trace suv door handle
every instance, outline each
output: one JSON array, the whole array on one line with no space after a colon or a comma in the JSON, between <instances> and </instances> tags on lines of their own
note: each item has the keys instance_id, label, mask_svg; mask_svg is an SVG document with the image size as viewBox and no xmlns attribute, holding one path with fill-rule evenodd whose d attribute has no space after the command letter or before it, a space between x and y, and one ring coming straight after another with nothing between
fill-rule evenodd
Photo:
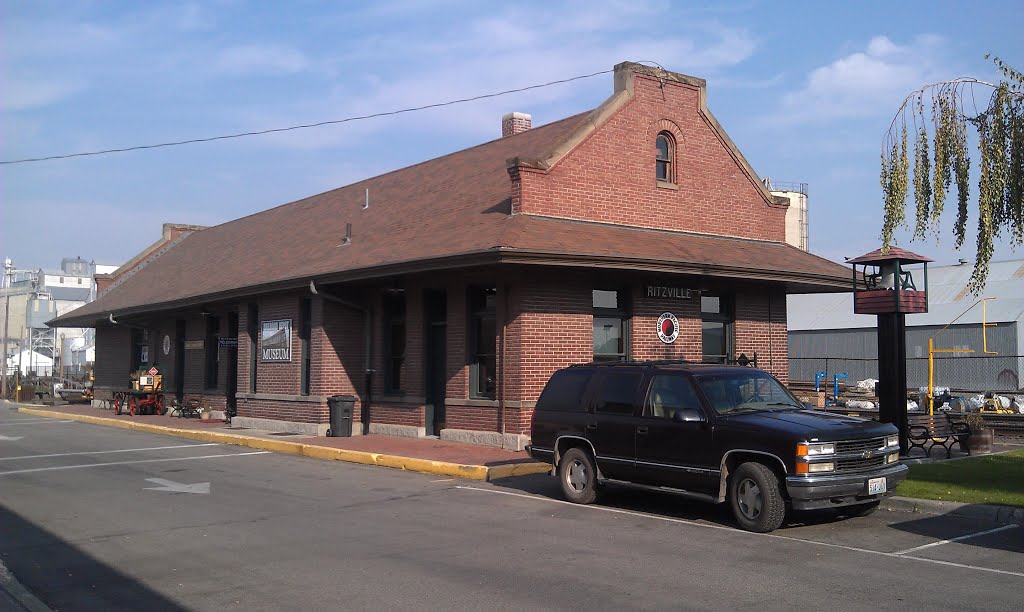
<instances>
[{"instance_id":1,"label":"suv door handle","mask_svg":"<svg viewBox=\"0 0 1024 612\"><path fill-rule=\"evenodd\" d=\"M638 426L636 430L636 433L640 435L647 435L649 431L648 427L646 426Z\"/></svg>"}]
</instances>

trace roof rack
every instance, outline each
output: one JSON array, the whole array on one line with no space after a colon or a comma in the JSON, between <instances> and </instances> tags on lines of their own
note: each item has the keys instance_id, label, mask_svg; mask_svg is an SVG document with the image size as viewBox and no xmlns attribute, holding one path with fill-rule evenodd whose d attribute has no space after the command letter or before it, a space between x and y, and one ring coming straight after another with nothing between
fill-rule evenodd
<instances>
[{"instance_id":1,"label":"roof rack","mask_svg":"<svg viewBox=\"0 0 1024 612\"><path fill-rule=\"evenodd\" d=\"M695 362L683 359L677 359L673 360L637 360L615 361L594 361L583 363L572 364L568 367L605 366L639 366L662 365L703 365L699 362Z\"/></svg>"},{"instance_id":2,"label":"roof rack","mask_svg":"<svg viewBox=\"0 0 1024 612\"><path fill-rule=\"evenodd\" d=\"M583 363L572 364L567 367L577 367L600 366L607 367L640 366L680 365L703 366L711 366L734 365L758 368L758 353L754 351L752 360L742 353L737 357L731 358L726 356L725 363L711 363L690 361L685 359L643 360L608 361L594 361Z\"/></svg>"}]
</instances>

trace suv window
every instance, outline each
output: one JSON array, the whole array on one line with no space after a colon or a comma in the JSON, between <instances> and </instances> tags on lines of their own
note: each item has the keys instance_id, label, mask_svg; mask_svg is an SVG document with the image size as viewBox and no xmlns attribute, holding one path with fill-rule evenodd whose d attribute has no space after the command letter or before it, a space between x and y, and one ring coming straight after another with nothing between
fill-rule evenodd
<instances>
[{"instance_id":1,"label":"suv window","mask_svg":"<svg viewBox=\"0 0 1024 612\"><path fill-rule=\"evenodd\" d=\"M592 374L591 370L570 369L555 372L545 387L536 406L537 411L552 411L573 412L580 411L584 408L581 401Z\"/></svg>"},{"instance_id":2,"label":"suv window","mask_svg":"<svg viewBox=\"0 0 1024 612\"><path fill-rule=\"evenodd\" d=\"M600 413L625 414L633 414L633 402L640 384L643 378L643 372L634 370L617 370L613 369L605 372L599 395L596 404L596 411Z\"/></svg>"},{"instance_id":3,"label":"suv window","mask_svg":"<svg viewBox=\"0 0 1024 612\"><path fill-rule=\"evenodd\" d=\"M803 407L775 378L763 372L752 370L748 372L722 373L696 376L697 381L715 412L719 414L726 414L739 411L758 410L774 410L792 408L802 409Z\"/></svg>"},{"instance_id":4,"label":"suv window","mask_svg":"<svg viewBox=\"0 0 1024 612\"><path fill-rule=\"evenodd\" d=\"M656 375L651 384L644 410L644 416L672 419L677 409L683 409L696 410L703 413L701 406L691 382L687 377L678 375Z\"/></svg>"}]
</instances>

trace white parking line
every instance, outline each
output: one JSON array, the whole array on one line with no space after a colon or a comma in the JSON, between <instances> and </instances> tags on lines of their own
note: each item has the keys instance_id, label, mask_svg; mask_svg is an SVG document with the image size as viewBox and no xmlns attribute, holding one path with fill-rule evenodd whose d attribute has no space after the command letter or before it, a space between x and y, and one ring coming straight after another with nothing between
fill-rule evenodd
<instances>
[{"instance_id":1,"label":"white parking line","mask_svg":"<svg viewBox=\"0 0 1024 612\"><path fill-rule=\"evenodd\" d=\"M989 534L1000 532L1019 527L1019 525L1006 525L1006 526L961 536L931 543L905 550L893 553L895 555L904 555L913 552L954 542L957 542Z\"/></svg>"},{"instance_id":2,"label":"white parking line","mask_svg":"<svg viewBox=\"0 0 1024 612\"><path fill-rule=\"evenodd\" d=\"M551 503L566 505L581 509L593 510L651 519L665 522L689 525L695 527L728 531L747 536L779 539L808 544L900 559L905 559L1000 574L1024 577L1024 572L1017 572L911 556L907 555L905 551L898 553L892 553L798 538L775 534L760 534L725 526L703 523L685 519L681 519L601 506L585 505L540 496L458 485L452 488L463 490L504 495ZM1017 527L1017 525L1011 525L997 530ZM982 535L978 533L971 536Z\"/></svg>"},{"instance_id":3,"label":"white parking line","mask_svg":"<svg viewBox=\"0 0 1024 612\"><path fill-rule=\"evenodd\" d=\"M16 470L0 472L0 476L37 472L113 466L133 465L143 463L148 463L191 460L247 456L255 455L270 454L270 451L257 451L251 452L210 455L175 458L170 458L152 459L123 462L116 462L62 466Z\"/></svg>"},{"instance_id":4,"label":"white parking line","mask_svg":"<svg viewBox=\"0 0 1024 612\"><path fill-rule=\"evenodd\" d=\"M71 420L39 419L37 420L11 421L9 422L0 422L0 427L7 426L39 424L68 423L75 422Z\"/></svg>"},{"instance_id":5,"label":"white parking line","mask_svg":"<svg viewBox=\"0 0 1024 612\"><path fill-rule=\"evenodd\" d=\"M218 443L205 443L201 444L192 444L168 446L143 448L77 452L54 454L32 455L9 457L0 457L0 461L37 459L84 455L104 454L147 451L173 449L217 446L221 445Z\"/></svg>"}]
</instances>

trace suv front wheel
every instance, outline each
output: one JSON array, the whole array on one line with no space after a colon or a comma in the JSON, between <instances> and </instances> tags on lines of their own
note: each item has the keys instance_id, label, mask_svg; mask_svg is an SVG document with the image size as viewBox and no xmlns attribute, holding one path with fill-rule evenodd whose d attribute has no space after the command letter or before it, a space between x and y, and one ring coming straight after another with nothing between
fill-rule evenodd
<instances>
[{"instance_id":1,"label":"suv front wheel","mask_svg":"<svg viewBox=\"0 0 1024 612\"><path fill-rule=\"evenodd\" d=\"M781 494L779 479L771 469L760 463L749 462L741 464L729 481L729 502L735 518L743 529L759 533L771 532L782 525L785 515L785 502Z\"/></svg>"},{"instance_id":2,"label":"suv front wheel","mask_svg":"<svg viewBox=\"0 0 1024 612\"><path fill-rule=\"evenodd\" d=\"M568 450L561 458L558 465L558 478L565 498L570 501L582 504L588 504L595 501L598 487L596 466L591 455L581 448L575 447Z\"/></svg>"}]
</instances>

